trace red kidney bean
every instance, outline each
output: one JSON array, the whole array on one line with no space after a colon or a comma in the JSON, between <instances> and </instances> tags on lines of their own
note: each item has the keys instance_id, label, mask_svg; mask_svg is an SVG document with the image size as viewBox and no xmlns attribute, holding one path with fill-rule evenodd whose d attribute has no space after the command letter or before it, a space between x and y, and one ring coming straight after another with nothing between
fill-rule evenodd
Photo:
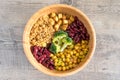
<instances>
[{"instance_id":1,"label":"red kidney bean","mask_svg":"<svg viewBox=\"0 0 120 80\"><path fill-rule=\"evenodd\" d=\"M37 54L35 53L33 53L33 56L37 59L35 60L39 60L39 58Z\"/></svg>"},{"instance_id":2,"label":"red kidney bean","mask_svg":"<svg viewBox=\"0 0 120 80\"><path fill-rule=\"evenodd\" d=\"M46 58L46 55L43 55L39 57L39 60L43 59L41 58Z\"/></svg>"},{"instance_id":3,"label":"red kidney bean","mask_svg":"<svg viewBox=\"0 0 120 80\"><path fill-rule=\"evenodd\" d=\"M75 44L78 37L76 35L74 38L74 39Z\"/></svg>"},{"instance_id":4,"label":"red kidney bean","mask_svg":"<svg viewBox=\"0 0 120 80\"><path fill-rule=\"evenodd\" d=\"M42 53L39 51L37 52L38 56L42 56Z\"/></svg>"},{"instance_id":5,"label":"red kidney bean","mask_svg":"<svg viewBox=\"0 0 120 80\"><path fill-rule=\"evenodd\" d=\"M89 34L86 34L86 40L89 40L90 36L89 38Z\"/></svg>"},{"instance_id":6,"label":"red kidney bean","mask_svg":"<svg viewBox=\"0 0 120 80\"><path fill-rule=\"evenodd\" d=\"M36 45L34 48L34 52L33 53L37 54L38 50L38 47Z\"/></svg>"},{"instance_id":7,"label":"red kidney bean","mask_svg":"<svg viewBox=\"0 0 120 80\"><path fill-rule=\"evenodd\" d=\"M79 34L76 34L77 39L76 37L76 43L78 43L80 41Z\"/></svg>"},{"instance_id":8,"label":"red kidney bean","mask_svg":"<svg viewBox=\"0 0 120 80\"><path fill-rule=\"evenodd\" d=\"M30 49L33 54L34 51L34 46L31 46Z\"/></svg>"},{"instance_id":9,"label":"red kidney bean","mask_svg":"<svg viewBox=\"0 0 120 80\"><path fill-rule=\"evenodd\" d=\"M70 30L72 28L73 30L74 27L71 23Z\"/></svg>"},{"instance_id":10,"label":"red kidney bean","mask_svg":"<svg viewBox=\"0 0 120 80\"><path fill-rule=\"evenodd\" d=\"M50 64L54 65L54 62L52 61L50 61Z\"/></svg>"},{"instance_id":11,"label":"red kidney bean","mask_svg":"<svg viewBox=\"0 0 120 80\"><path fill-rule=\"evenodd\" d=\"M76 15L74 18L74 22L78 21L78 19Z\"/></svg>"},{"instance_id":12,"label":"red kidney bean","mask_svg":"<svg viewBox=\"0 0 120 80\"><path fill-rule=\"evenodd\" d=\"M71 28L69 29L71 33L74 33L74 30Z\"/></svg>"},{"instance_id":13,"label":"red kidney bean","mask_svg":"<svg viewBox=\"0 0 120 80\"><path fill-rule=\"evenodd\" d=\"M39 63L43 63L41 62L46 58L43 57L39 59Z\"/></svg>"},{"instance_id":14,"label":"red kidney bean","mask_svg":"<svg viewBox=\"0 0 120 80\"><path fill-rule=\"evenodd\" d=\"M38 46L38 50L41 50L42 48Z\"/></svg>"},{"instance_id":15,"label":"red kidney bean","mask_svg":"<svg viewBox=\"0 0 120 80\"><path fill-rule=\"evenodd\" d=\"M76 28L72 29L76 32L74 33L78 33L80 30Z\"/></svg>"},{"instance_id":16,"label":"red kidney bean","mask_svg":"<svg viewBox=\"0 0 120 80\"><path fill-rule=\"evenodd\" d=\"M76 27L78 25L75 23L73 23L72 26Z\"/></svg>"},{"instance_id":17,"label":"red kidney bean","mask_svg":"<svg viewBox=\"0 0 120 80\"><path fill-rule=\"evenodd\" d=\"M50 51L49 51L45 48L43 53L47 55L48 56L50 56Z\"/></svg>"},{"instance_id":18,"label":"red kidney bean","mask_svg":"<svg viewBox=\"0 0 120 80\"><path fill-rule=\"evenodd\" d=\"M74 33L69 33L70 38L71 37L75 35Z\"/></svg>"},{"instance_id":19,"label":"red kidney bean","mask_svg":"<svg viewBox=\"0 0 120 80\"><path fill-rule=\"evenodd\" d=\"M55 66L51 65L50 64L49 69L53 70L55 68L53 67Z\"/></svg>"},{"instance_id":20,"label":"red kidney bean","mask_svg":"<svg viewBox=\"0 0 120 80\"><path fill-rule=\"evenodd\" d=\"M46 67L50 66L46 63L44 63L42 64Z\"/></svg>"},{"instance_id":21,"label":"red kidney bean","mask_svg":"<svg viewBox=\"0 0 120 80\"><path fill-rule=\"evenodd\" d=\"M41 64L45 64L49 59L47 56L42 62Z\"/></svg>"},{"instance_id":22,"label":"red kidney bean","mask_svg":"<svg viewBox=\"0 0 120 80\"><path fill-rule=\"evenodd\" d=\"M83 23L82 23L75 15L74 20L69 26L67 29L67 32L69 36L73 39L75 43L77 43L82 40L89 40L89 35L86 28L85 28Z\"/></svg>"},{"instance_id":23,"label":"red kidney bean","mask_svg":"<svg viewBox=\"0 0 120 80\"><path fill-rule=\"evenodd\" d=\"M43 53L44 49L44 47L40 49L40 52Z\"/></svg>"},{"instance_id":24,"label":"red kidney bean","mask_svg":"<svg viewBox=\"0 0 120 80\"><path fill-rule=\"evenodd\" d=\"M76 22L77 26L83 26L83 23L80 21L78 21Z\"/></svg>"},{"instance_id":25,"label":"red kidney bean","mask_svg":"<svg viewBox=\"0 0 120 80\"><path fill-rule=\"evenodd\" d=\"M30 46L31 52L32 52L34 57L35 57L37 61L46 67L50 68L48 69L53 69L53 66L52 68L48 66L50 65L54 65L55 64L51 61L50 60L50 52L47 48L43 47L33 46L31 48Z\"/></svg>"}]
</instances>

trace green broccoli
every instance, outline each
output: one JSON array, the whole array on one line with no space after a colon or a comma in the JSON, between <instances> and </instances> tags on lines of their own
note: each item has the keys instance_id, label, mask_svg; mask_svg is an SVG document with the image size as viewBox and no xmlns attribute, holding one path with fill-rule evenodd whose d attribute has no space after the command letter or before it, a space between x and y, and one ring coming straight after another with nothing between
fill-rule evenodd
<instances>
[{"instance_id":1,"label":"green broccoli","mask_svg":"<svg viewBox=\"0 0 120 80\"><path fill-rule=\"evenodd\" d=\"M62 44L60 51L61 49L61 53L68 45L72 45L73 41L70 37L66 37L62 39L62 40L63 46Z\"/></svg>"},{"instance_id":2,"label":"green broccoli","mask_svg":"<svg viewBox=\"0 0 120 80\"><path fill-rule=\"evenodd\" d=\"M61 31L56 32L54 35L53 41L52 42L56 45L61 45L62 43L61 44L61 39L68 36L69 35L65 32L61 30Z\"/></svg>"},{"instance_id":3,"label":"green broccoli","mask_svg":"<svg viewBox=\"0 0 120 80\"><path fill-rule=\"evenodd\" d=\"M58 53L60 50L59 51L60 47L61 46L56 45L53 43L52 43L49 50L54 53Z\"/></svg>"},{"instance_id":4,"label":"green broccoli","mask_svg":"<svg viewBox=\"0 0 120 80\"><path fill-rule=\"evenodd\" d=\"M62 52L68 45L72 45L72 41L73 42L71 38L69 37L67 33L61 30L61 31L56 32L54 35L51 46L50 47L50 51L54 53Z\"/></svg>"},{"instance_id":5,"label":"green broccoli","mask_svg":"<svg viewBox=\"0 0 120 80\"><path fill-rule=\"evenodd\" d=\"M59 35L60 38L68 36L67 32L61 30L57 32L54 34L54 37L58 37Z\"/></svg>"}]
</instances>

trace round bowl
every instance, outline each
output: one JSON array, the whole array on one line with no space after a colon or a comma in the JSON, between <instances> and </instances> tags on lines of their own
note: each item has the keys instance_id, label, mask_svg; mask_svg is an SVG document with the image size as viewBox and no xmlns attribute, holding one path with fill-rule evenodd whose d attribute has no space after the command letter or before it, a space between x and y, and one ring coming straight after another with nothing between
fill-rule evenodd
<instances>
[{"instance_id":1,"label":"round bowl","mask_svg":"<svg viewBox=\"0 0 120 80\"><path fill-rule=\"evenodd\" d=\"M71 75L83 69L88 63L92 57L95 49L96 41L95 31L92 24L86 15L81 11L71 6L60 4L54 4L56 5L51 5L39 10L39 11L36 12L29 20L25 27L23 37L23 45L24 51L30 63L36 68L40 71L46 74L54 76L57 76L61 77ZM85 60L78 65L78 66L72 69L65 71L63 71L51 70L45 67L39 63L37 61L32 54L30 48L29 37L30 31L34 23L36 22L39 17L44 15L47 14L48 14L52 12L60 12L68 14L75 16L77 16L79 19L80 20L82 21L86 28L90 36L89 45L89 51L85 58Z\"/></svg>"}]
</instances>

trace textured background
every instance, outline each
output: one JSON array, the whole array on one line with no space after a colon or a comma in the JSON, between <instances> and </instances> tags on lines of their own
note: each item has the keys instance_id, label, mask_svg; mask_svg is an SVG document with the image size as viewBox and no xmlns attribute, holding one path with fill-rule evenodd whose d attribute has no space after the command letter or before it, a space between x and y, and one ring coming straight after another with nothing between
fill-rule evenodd
<instances>
[{"instance_id":1,"label":"textured background","mask_svg":"<svg viewBox=\"0 0 120 80\"><path fill-rule=\"evenodd\" d=\"M70 0L0 0L0 80L120 80L120 29L120 0L73 0L73 2ZM51 4L55 4L56 3L62 3L69 4L83 11L90 19L93 24L96 31L97 39L96 51L92 59L88 65L81 71L76 74L72 75L72 76L60 78L56 77L52 77L44 74L35 69L28 61L23 51L22 45L22 41L21 43L24 27L30 17L34 13L39 9Z\"/></svg>"}]
</instances>

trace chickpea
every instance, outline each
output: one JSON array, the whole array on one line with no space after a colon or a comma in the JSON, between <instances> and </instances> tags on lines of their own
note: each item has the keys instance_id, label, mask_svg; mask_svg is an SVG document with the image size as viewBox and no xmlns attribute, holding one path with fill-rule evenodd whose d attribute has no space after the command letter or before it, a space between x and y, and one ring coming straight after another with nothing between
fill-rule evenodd
<instances>
[{"instance_id":1,"label":"chickpea","mask_svg":"<svg viewBox=\"0 0 120 80\"><path fill-rule=\"evenodd\" d=\"M60 54L60 56L64 54L61 52L57 54Z\"/></svg>"},{"instance_id":2,"label":"chickpea","mask_svg":"<svg viewBox=\"0 0 120 80\"><path fill-rule=\"evenodd\" d=\"M66 67L62 67L62 70L65 71L66 69Z\"/></svg>"},{"instance_id":3,"label":"chickpea","mask_svg":"<svg viewBox=\"0 0 120 80\"><path fill-rule=\"evenodd\" d=\"M62 61L61 66L65 66L64 61L63 63Z\"/></svg>"},{"instance_id":4,"label":"chickpea","mask_svg":"<svg viewBox=\"0 0 120 80\"><path fill-rule=\"evenodd\" d=\"M81 59L81 62L85 61L83 60L85 59Z\"/></svg>"},{"instance_id":5,"label":"chickpea","mask_svg":"<svg viewBox=\"0 0 120 80\"><path fill-rule=\"evenodd\" d=\"M63 51L67 53L69 51L66 49Z\"/></svg>"},{"instance_id":6,"label":"chickpea","mask_svg":"<svg viewBox=\"0 0 120 80\"><path fill-rule=\"evenodd\" d=\"M61 57L60 56L59 52L58 54L56 54L57 57Z\"/></svg>"},{"instance_id":7,"label":"chickpea","mask_svg":"<svg viewBox=\"0 0 120 80\"><path fill-rule=\"evenodd\" d=\"M76 50L78 54L79 53L82 51L79 49Z\"/></svg>"},{"instance_id":8,"label":"chickpea","mask_svg":"<svg viewBox=\"0 0 120 80\"><path fill-rule=\"evenodd\" d=\"M76 53L76 57L80 56L79 55L79 53Z\"/></svg>"},{"instance_id":9,"label":"chickpea","mask_svg":"<svg viewBox=\"0 0 120 80\"><path fill-rule=\"evenodd\" d=\"M77 62L77 60L75 60L72 62L76 64Z\"/></svg>"},{"instance_id":10,"label":"chickpea","mask_svg":"<svg viewBox=\"0 0 120 80\"><path fill-rule=\"evenodd\" d=\"M73 62L75 60L72 58L71 57L70 62Z\"/></svg>"},{"instance_id":11,"label":"chickpea","mask_svg":"<svg viewBox=\"0 0 120 80\"><path fill-rule=\"evenodd\" d=\"M76 67L78 65L76 64L72 64L72 67Z\"/></svg>"},{"instance_id":12,"label":"chickpea","mask_svg":"<svg viewBox=\"0 0 120 80\"><path fill-rule=\"evenodd\" d=\"M82 51L78 54L83 55L84 53Z\"/></svg>"},{"instance_id":13,"label":"chickpea","mask_svg":"<svg viewBox=\"0 0 120 80\"><path fill-rule=\"evenodd\" d=\"M53 64L56 66L58 66L58 63L56 62Z\"/></svg>"},{"instance_id":14,"label":"chickpea","mask_svg":"<svg viewBox=\"0 0 120 80\"><path fill-rule=\"evenodd\" d=\"M77 53L76 50L73 50L73 54L76 54Z\"/></svg>"},{"instance_id":15,"label":"chickpea","mask_svg":"<svg viewBox=\"0 0 120 80\"><path fill-rule=\"evenodd\" d=\"M65 63L66 67L68 64L66 61Z\"/></svg>"},{"instance_id":16,"label":"chickpea","mask_svg":"<svg viewBox=\"0 0 120 80\"><path fill-rule=\"evenodd\" d=\"M77 51L79 48L79 46L77 45L74 47Z\"/></svg>"},{"instance_id":17,"label":"chickpea","mask_svg":"<svg viewBox=\"0 0 120 80\"><path fill-rule=\"evenodd\" d=\"M69 55L68 53L66 57L70 58L70 53Z\"/></svg>"},{"instance_id":18,"label":"chickpea","mask_svg":"<svg viewBox=\"0 0 120 80\"><path fill-rule=\"evenodd\" d=\"M55 69L58 70L58 66L56 66Z\"/></svg>"},{"instance_id":19,"label":"chickpea","mask_svg":"<svg viewBox=\"0 0 120 80\"><path fill-rule=\"evenodd\" d=\"M74 45L70 45L69 47L68 45L68 48L73 49L74 47Z\"/></svg>"},{"instance_id":20,"label":"chickpea","mask_svg":"<svg viewBox=\"0 0 120 80\"><path fill-rule=\"evenodd\" d=\"M71 63L69 66L69 68L72 68L73 67Z\"/></svg>"},{"instance_id":21,"label":"chickpea","mask_svg":"<svg viewBox=\"0 0 120 80\"><path fill-rule=\"evenodd\" d=\"M64 58L66 56L63 54L62 53L61 58Z\"/></svg>"},{"instance_id":22,"label":"chickpea","mask_svg":"<svg viewBox=\"0 0 120 80\"><path fill-rule=\"evenodd\" d=\"M82 45L82 49L86 48L85 47L85 45Z\"/></svg>"},{"instance_id":23,"label":"chickpea","mask_svg":"<svg viewBox=\"0 0 120 80\"><path fill-rule=\"evenodd\" d=\"M58 61L57 57L54 61L57 62L58 62Z\"/></svg>"},{"instance_id":24,"label":"chickpea","mask_svg":"<svg viewBox=\"0 0 120 80\"><path fill-rule=\"evenodd\" d=\"M71 60L68 58L67 57L66 62L69 62Z\"/></svg>"},{"instance_id":25,"label":"chickpea","mask_svg":"<svg viewBox=\"0 0 120 80\"><path fill-rule=\"evenodd\" d=\"M85 48L84 50L83 48L83 54L86 54L88 51L89 50Z\"/></svg>"},{"instance_id":26,"label":"chickpea","mask_svg":"<svg viewBox=\"0 0 120 80\"><path fill-rule=\"evenodd\" d=\"M77 59L77 62L80 63L81 59Z\"/></svg>"},{"instance_id":27,"label":"chickpea","mask_svg":"<svg viewBox=\"0 0 120 80\"><path fill-rule=\"evenodd\" d=\"M66 66L66 70L70 69L69 68L69 66Z\"/></svg>"},{"instance_id":28,"label":"chickpea","mask_svg":"<svg viewBox=\"0 0 120 80\"><path fill-rule=\"evenodd\" d=\"M63 59L64 63L65 61L65 56Z\"/></svg>"},{"instance_id":29,"label":"chickpea","mask_svg":"<svg viewBox=\"0 0 120 80\"><path fill-rule=\"evenodd\" d=\"M58 67L58 70L61 71L62 69L62 67Z\"/></svg>"},{"instance_id":30,"label":"chickpea","mask_svg":"<svg viewBox=\"0 0 120 80\"><path fill-rule=\"evenodd\" d=\"M72 64L71 60L69 63L70 64Z\"/></svg>"},{"instance_id":31,"label":"chickpea","mask_svg":"<svg viewBox=\"0 0 120 80\"><path fill-rule=\"evenodd\" d=\"M57 65L60 66L62 62L60 60L59 62L58 60Z\"/></svg>"},{"instance_id":32,"label":"chickpea","mask_svg":"<svg viewBox=\"0 0 120 80\"><path fill-rule=\"evenodd\" d=\"M80 55L80 56L78 57L82 59L86 57L84 55Z\"/></svg>"},{"instance_id":33,"label":"chickpea","mask_svg":"<svg viewBox=\"0 0 120 80\"><path fill-rule=\"evenodd\" d=\"M73 55L73 51L71 51L70 53L71 57Z\"/></svg>"},{"instance_id":34,"label":"chickpea","mask_svg":"<svg viewBox=\"0 0 120 80\"><path fill-rule=\"evenodd\" d=\"M54 60L58 57L55 56L53 56L52 59Z\"/></svg>"}]
</instances>

